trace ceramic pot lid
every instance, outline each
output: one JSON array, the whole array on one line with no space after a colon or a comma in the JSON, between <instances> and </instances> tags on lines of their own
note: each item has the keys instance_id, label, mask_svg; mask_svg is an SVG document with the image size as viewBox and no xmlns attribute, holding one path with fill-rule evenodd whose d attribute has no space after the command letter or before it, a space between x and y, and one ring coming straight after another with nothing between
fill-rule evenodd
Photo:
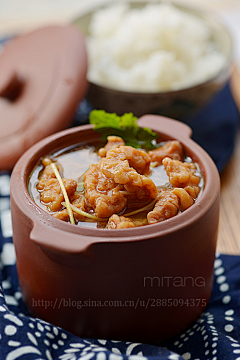
<instances>
[{"instance_id":1,"label":"ceramic pot lid","mask_svg":"<svg viewBox=\"0 0 240 360\"><path fill-rule=\"evenodd\" d=\"M83 34L73 26L51 26L42 28L16 38L8 43L0 56L0 170L10 170L22 154L32 145L43 138L65 128L70 124L78 102L84 97L87 89L86 73L87 69L87 57Z\"/></svg>"}]
</instances>

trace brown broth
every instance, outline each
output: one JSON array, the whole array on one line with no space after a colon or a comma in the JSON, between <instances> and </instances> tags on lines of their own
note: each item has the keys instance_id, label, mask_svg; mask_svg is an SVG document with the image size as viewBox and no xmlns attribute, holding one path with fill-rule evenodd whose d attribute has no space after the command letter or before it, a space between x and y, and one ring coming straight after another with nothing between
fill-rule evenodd
<instances>
[{"instance_id":1,"label":"brown broth","mask_svg":"<svg viewBox=\"0 0 240 360\"><path fill-rule=\"evenodd\" d=\"M49 156L53 161L57 161L62 177L75 180L78 182L82 180L83 175L91 164L95 164L100 160L100 156L96 153L99 147L105 144L99 144L95 146L78 145L78 146L66 148ZM28 190L30 195L36 204L44 210L49 212L51 214L47 209L45 204L40 201L40 194L36 188L40 172L44 168L40 161L39 163L33 171L29 179ZM156 186L164 186L169 184L169 179L162 164L161 166L151 167L151 172L148 176L154 182ZM143 211L135 215L130 216L131 220L138 226L146 225L147 223L146 216L148 211ZM85 222L78 222L78 225L92 227L103 227L107 224L103 222L94 222L88 219ZM201 179L199 185L201 189L199 196L201 195L204 186L204 182L197 165L197 169L196 173ZM127 208L125 212L126 214L137 208L135 205L134 209ZM184 161L192 162L191 157L185 157ZM139 208L145 205L138 203Z\"/></svg>"}]
</instances>

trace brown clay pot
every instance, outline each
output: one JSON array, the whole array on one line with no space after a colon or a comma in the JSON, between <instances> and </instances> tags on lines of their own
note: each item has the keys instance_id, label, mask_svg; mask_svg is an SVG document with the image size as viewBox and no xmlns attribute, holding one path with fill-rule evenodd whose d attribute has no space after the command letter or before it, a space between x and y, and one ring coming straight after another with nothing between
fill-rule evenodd
<instances>
[{"instance_id":1,"label":"brown clay pot","mask_svg":"<svg viewBox=\"0 0 240 360\"><path fill-rule=\"evenodd\" d=\"M199 165L205 180L205 187L201 196L193 206L175 217L157 224L135 228L117 230L91 229L66 223L52 217L36 205L28 193L28 178L41 157L57 150L76 143L94 143L100 136L92 130L92 126L88 125L63 131L41 141L28 150L20 159L13 170L11 181L11 201L13 232L13 239L16 250L18 275L24 301L31 314L50 322L82 337L102 338L142 342L157 344L185 330L201 314L210 298L213 284L213 268L218 230L220 181L216 167L206 152L190 139L191 131L189 127L180 122L154 115L146 115L139 119L139 125L150 127L157 132L162 140L177 139L182 143L187 154L193 158Z\"/></svg>"},{"instance_id":2,"label":"brown clay pot","mask_svg":"<svg viewBox=\"0 0 240 360\"><path fill-rule=\"evenodd\" d=\"M4 45L4 49L0 56L0 70L1 74L0 81L0 170L11 170L22 154L36 142L71 125L76 108L85 95L88 85L86 77L87 69L87 56L84 37L77 27L66 25L53 25L39 28L16 37Z\"/></svg>"}]
</instances>

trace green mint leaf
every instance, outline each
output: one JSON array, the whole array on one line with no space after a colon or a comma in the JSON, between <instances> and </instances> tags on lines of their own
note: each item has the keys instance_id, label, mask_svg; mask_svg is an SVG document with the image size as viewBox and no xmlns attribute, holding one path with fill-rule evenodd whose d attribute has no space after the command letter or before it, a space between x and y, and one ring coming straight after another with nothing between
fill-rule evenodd
<instances>
[{"instance_id":1,"label":"green mint leaf","mask_svg":"<svg viewBox=\"0 0 240 360\"><path fill-rule=\"evenodd\" d=\"M138 118L134 116L133 113L125 113L122 117L121 115L120 121L121 127L125 128L127 127L138 128L137 119Z\"/></svg>"},{"instance_id":2,"label":"green mint leaf","mask_svg":"<svg viewBox=\"0 0 240 360\"><path fill-rule=\"evenodd\" d=\"M94 129L102 128L106 127L111 128L121 129L121 125L120 124L121 120L119 116L118 116L114 113L107 113L103 110L92 110L89 116L89 123L95 125Z\"/></svg>"},{"instance_id":3,"label":"green mint leaf","mask_svg":"<svg viewBox=\"0 0 240 360\"><path fill-rule=\"evenodd\" d=\"M93 110L89 116L89 120L90 124L94 125L94 130L102 134L102 138L106 140L107 136L111 135L120 136L124 140L127 145L137 148L141 148L150 149L156 148L156 139L158 138L158 134L157 134L148 128L142 128L138 126L137 121L137 117L134 116L133 113L126 113L121 117L114 113L108 113L103 110Z\"/></svg>"}]
</instances>

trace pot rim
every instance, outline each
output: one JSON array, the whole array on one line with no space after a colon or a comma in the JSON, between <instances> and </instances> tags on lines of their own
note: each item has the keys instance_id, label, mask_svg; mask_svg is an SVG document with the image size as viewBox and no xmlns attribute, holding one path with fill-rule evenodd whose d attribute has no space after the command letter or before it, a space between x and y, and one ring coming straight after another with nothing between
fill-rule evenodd
<instances>
[{"instance_id":1,"label":"pot rim","mask_svg":"<svg viewBox=\"0 0 240 360\"><path fill-rule=\"evenodd\" d=\"M122 229L112 231L109 229L95 229L78 226L67 223L55 218L39 207L31 197L28 191L28 180L34 166L40 158L39 154L45 147L51 143L54 145L51 152L56 151L56 146L59 139L70 139L75 134L88 131L92 131L93 125L85 125L61 131L42 140L37 143L24 153L15 166L12 173L11 180L11 201L15 202L21 210L29 219L32 223L33 229L30 238L39 245L46 247L55 251L74 252L88 248L91 244L99 242L133 242L146 240L158 236L159 238L182 229L187 226L191 225L204 215L214 204L219 195L220 189L220 180L218 171L213 161L207 153L196 143L190 138L191 130L187 125L176 120L156 115L146 115L138 119L139 125L143 127L151 127L152 130L158 132L160 136L179 140L188 154L194 157L194 161L198 162L204 177L204 189L199 199L188 209L174 217L159 223L136 228ZM49 242L49 234L52 234L52 240ZM84 142L80 139L79 143Z\"/></svg>"}]
</instances>

